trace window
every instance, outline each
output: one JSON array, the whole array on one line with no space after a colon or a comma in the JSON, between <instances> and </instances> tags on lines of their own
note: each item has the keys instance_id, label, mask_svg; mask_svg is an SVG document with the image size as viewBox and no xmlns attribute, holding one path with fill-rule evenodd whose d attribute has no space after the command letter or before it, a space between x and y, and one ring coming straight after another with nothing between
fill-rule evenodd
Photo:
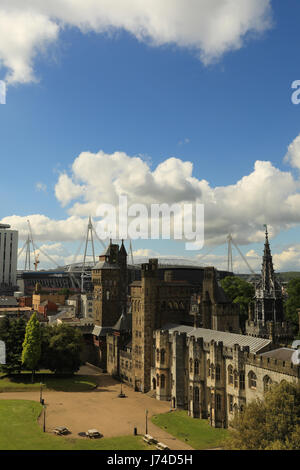
<instances>
[{"instance_id":1,"label":"window","mask_svg":"<svg viewBox=\"0 0 300 470\"><path fill-rule=\"evenodd\" d=\"M263 380L264 386L264 392L265 392L269 391L272 384L272 381L269 376L265 376Z\"/></svg>"},{"instance_id":2,"label":"window","mask_svg":"<svg viewBox=\"0 0 300 470\"><path fill-rule=\"evenodd\" d=\"M234 387L237 388L238 388L238 375L237 371L234 371Z\"/></svg>"},{"instance_id":3,"label":"window","mask_svg":"<svg viewBox=\"0 0 300 470\"><path fill-rule=\"evenodd\" d=\"M200 361L196 360L194 362L194 372L197 376L199 373L199 362Z\"/></svg>"},{"instance_id":4,"label":"window","mask_svg":"<svg viewBox=\"0 0 300 470\"><path fill-rule=\"evenodd\" d=\"M257 378L254 372L250 371L248 375L249 388L254 389L256 389L256 382Z\"/></svg>"},{"instance_id":5,"label":"window","mask_svg":"<svg viewBox=\"0 0 300 470\"><path fill-rule=\"evenodd\" d=\"M210 360L207 360L207 375L209 378L210 374Z\"/></svg>"},{"instance_id":6,"label":"window","mask_svg":"<svg viewBox=\"0 0 300 470\"><path fill-rule=\"evenodd\" d=\"M232 395L228 395L228 400L229 412L233 413L231 412L233 412L233 397Z\"/></svg>"},{"instance_id":7,"label":"window","mask_svg":"<svg viewBox=\"0 0 300 470\"><path fill-rule=\"evenodd\" d=\"M233 384L233 370L232 366L229 366L228 369L228 384Z\"/></svg>"},{"instance_id":8,"label":"window","mask_svg":"<svg viewBox=\"0 0 300 470\"><path fill-rule=\"evenodd\" d=\"M245 389L245 376L244 372L241 372L240 375L240 389L243 390Z\"/></svg>"},{"instance_id":9,"label":"window","mask_svg":"<svg viewBox=\"0 0 300 470\"><path fill-rule=\"evenodd\" d=\"M156 357L158 363L160 359L160 351L158 348L156 351Z\"/></svg>"},{"instance_id":10,"label":"window","mask_svg":"<svg viewBox=\"0 0 300 470\"><path fill-rule=\"evenodd\" d=\"M161 363L164 364L165 360L165 351L163 348L161 351Z\"/></svg>"},{"instance_id":11,"label":"window","mask_svg":"<svg viewBox=\"0 0 300 470\"><path fill-rule=\"evenodd\" d=\"M165 387L165 375L161 375L161 384L160 386L163 390Z\"/></svg>"},{"instance_id":12,"label":"window","mask_svg":"<svg viewBox=\"0 0 300 470\"><path fill-rule=\"evenodd\" d=\"M221 374L221 370L219 365L217 365L216 368L216 380L219 381L220 381Z\"/></svg>"},{"instance_id":13,"label":"window","mask_svg":"<svg viewBox=\"0 0 300 470\"><path fill-rule=\"evenodd\" d=\"M194 360L190 359L190 371L192 374L193 370L193 361Z\"/></svg>"}]
</instances>

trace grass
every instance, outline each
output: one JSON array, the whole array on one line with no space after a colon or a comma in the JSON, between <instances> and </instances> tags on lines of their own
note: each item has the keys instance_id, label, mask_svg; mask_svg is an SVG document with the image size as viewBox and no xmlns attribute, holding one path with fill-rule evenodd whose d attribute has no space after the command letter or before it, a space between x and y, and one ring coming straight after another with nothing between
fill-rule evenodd
<instances>
[{"instance_id":1,"label":"grass","mask_svg":"<svg viewBox=\"0 0 300 470\"><path fill-rule=\"evenodd\" d=\"M113 438L104 438L93 440L85 438L68 438L61 436L56 436L43 432L37 421L42 411L42 406L37 402L25 400L0 400L0 451L3 450L148 450L152 448L144 443L140 436L124 436Z\"/></svg>"},{"instance_id":2,"label":"grass","mask_svg":"<svg viewBox=\"0 0 300 470\"><path fill-rule=\"evenodd\" d=\"M77 375L71 376L57 375L49 373L40 373L35 375L34 382L31 381L31 374L25 373L20 374L15 374L8 376L0 377L0 392L33 391L40 389L40 383L43 382L43 390L50 390L72 392L82 392L91 390L95 388L97 384L96 380L91 377Z\"/></svg>"},{"instance_id":3,"label":"grass","mask_svg":"<svg viewBox=\"0 0 300 470\"><path fill-rule=\"evenodd\" d=\"M194 448L194 449L199 450L222 447L222 444L228 435L228 431L225 429L220 429L211 427L207 420L196 419L189 417L186 411L176 411L152 416L152 422L170 434Z\"/></svg>"}]
</instances>

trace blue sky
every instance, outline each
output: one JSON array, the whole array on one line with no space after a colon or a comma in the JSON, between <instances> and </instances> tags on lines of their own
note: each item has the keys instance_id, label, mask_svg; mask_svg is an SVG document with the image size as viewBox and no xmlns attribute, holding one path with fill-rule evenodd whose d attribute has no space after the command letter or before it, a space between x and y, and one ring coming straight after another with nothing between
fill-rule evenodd
<instances>
[{"instance_id":1,"label":"blue sky","mask_svg":"<svg viewBox=\"0 0 300 470\"><path fill-rule=\"evenodd\" d=\"M32 215L42 215L54 222L67 220L71 215L84 218L90 214L74 213L75 198L67 203L55 196L55 189L61 174L66 174L74 184L82 184L72 172L73 162L83 152L97 154L100 150L107 156L123 151L129 157L138 156L148 164L151 172L161 163L173 157L183 162L193 162L193 178L207 181L211 189L229 187L252 173L256 161L269 161L274 171L289 173L296 185L291 194L284 190L282 199L294 195L297 204L299 169L296 150L288 162L283 160L288 148L300 133L300 107L291 103L291 83L300 78L299 24L300 4L295 0L280 1L270 1L269 24L260 33L251 31L241 35L242 45L237 51L234 46L207 63L199 58L199 48L192 45L181 47L177 44L150 45L127 29L114 29L108 34L94 30L82 31L70 21L60 32L59 36L44 48L43 53L36 53L31 62L37 82L27 77L7 78L13 67L7 57L11 52L0 49L4 65L0 70L0 78L8 81L7 105L0 105L0 125L2 180L0 195L3 202L0 218L15 222L23 238L26 231L26 217ZM272 208L272 184L266 187L266 195L261 187L260 200L266 196L269 206L259 219L253 220L253 206L249 211L250 237L237 211L235 227L231 216L228 222L246 254L252 250L261 253L263 237L262 222L270 225L278 267L285 269L296 269L300 266L299 225L295 211L286 218L275 208L280 196L280 175L274 182L276 195ZM150 242L136 241L135 250L147 249L157 253L189 256L178 242ZM36 242L57 245L67 241L69 253L77 242L42 233ZM225 227L214 238L212 226L204 252L227 237ZM221 262L224 250L216 250L216 257L208 262ZM99 187L106 177L99 166ZM240 201L247 215L247 204L243 197ZM34 233L40 233L37 225L33 222ZM78 226L78 240L84 235ZM260 264L252 253L255 267ZM16 1L16 9L23 10ZM295 250L286 254L287 248ZM18 221L11 216L19 216Z\"/></svg>"}]
</instances>

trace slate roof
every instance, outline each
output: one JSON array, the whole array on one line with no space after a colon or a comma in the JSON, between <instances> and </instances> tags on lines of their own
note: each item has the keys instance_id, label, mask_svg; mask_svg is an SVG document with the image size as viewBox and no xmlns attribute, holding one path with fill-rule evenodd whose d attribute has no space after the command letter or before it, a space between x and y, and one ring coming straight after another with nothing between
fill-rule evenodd
<instances>
[{"instance_id":1,"label":"slate roof","mask_svg":"<svg viewBox=\"0 0 300 470\"><path fill-rule=\"evenodd\" d=\"M122 314L117 322L113 327L112 329L118 331L126 331L131 330L132 326L132 324L131 315L125 315L123 312Z\"/></svg>"},{"instance_id":2,"label":"slate roof","mask_svg":"<svg viewBox=\"0 0 300 470\"><path fill-rule=\"evenodd\" d=\"M257 353L267 346L271 344L271 340L238 334L220 331L206 329L200 328L194 328L190 326L173 324L170 323L163 326L161 330L165 331L169 331L169 333L173 333L174 331L178 331L180 333L186 333L188 337L193 336L196 338L203 338L204 342L210 343L213 339L216 342L223 342L223 345L227 347L234 347L235 343L244 347L249 345L250 353Z\"/></svg>"},{"instance_id":3,"label":"slate roof","mask_svg":"<svg viewBox=\"0 0 300 470\"><path fill-rule=\"evenodd\" d=\"M261 356L280 360L284 361L291 362L292 355L294 354L295 350L296 349L288 348L279 348L274 350L266 352L261 354Z\"/></svg>"},{"instance_id":4,"label":"slate roof","mask_svg":"<svg viewBox=\"0 0 300 470\"><path fill-rule=\"evenodd\" d=\"M106 261L100 261L92 268L95 269L120 269L120 267L116 264L112 264Z\"/></svg>"}]
</instances>

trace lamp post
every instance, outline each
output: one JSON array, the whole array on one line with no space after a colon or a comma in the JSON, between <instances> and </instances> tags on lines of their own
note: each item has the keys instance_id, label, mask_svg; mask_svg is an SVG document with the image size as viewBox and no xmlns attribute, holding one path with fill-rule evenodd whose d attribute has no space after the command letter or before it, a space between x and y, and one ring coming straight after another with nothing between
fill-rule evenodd
<instances>
[{"instance_id":1,"label":"lamp post","mask_svg":"<svg viewBox=\"0 0 300 470\"><path fill-rule=\"evenodd\" d=\"M44 414L43 427L43 431L45 434L46 430L46 407L45 405L43 406L44 410Z\"/></svg>"},{"instance_id":2,"label":"lamp post","mask_svg":"<svg viewBox=\"0 0 300 470\"><path fill-rule=\"evenodd\" d=\"M145 434L148 434L148 410L146 410L146 427Z\"/></svg>"}]
</instances>

